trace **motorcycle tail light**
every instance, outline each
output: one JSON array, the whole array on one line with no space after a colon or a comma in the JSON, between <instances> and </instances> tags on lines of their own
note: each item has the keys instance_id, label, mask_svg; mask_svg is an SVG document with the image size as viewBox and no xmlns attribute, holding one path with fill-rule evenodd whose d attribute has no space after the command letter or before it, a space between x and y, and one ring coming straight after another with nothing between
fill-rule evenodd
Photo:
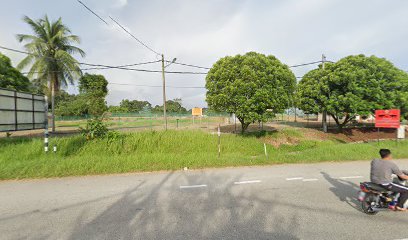
<instances>
[{"instance_id":1,"label":"motorcycle tail light","mask_svg":"<svg viewBox=\"0 0 408 240\"><path fill-rule=\"evenodd\" d=\"M364 192L368 192L367 188L362 184L360 184L360 189Z\"/></svg>"}]
</instances>

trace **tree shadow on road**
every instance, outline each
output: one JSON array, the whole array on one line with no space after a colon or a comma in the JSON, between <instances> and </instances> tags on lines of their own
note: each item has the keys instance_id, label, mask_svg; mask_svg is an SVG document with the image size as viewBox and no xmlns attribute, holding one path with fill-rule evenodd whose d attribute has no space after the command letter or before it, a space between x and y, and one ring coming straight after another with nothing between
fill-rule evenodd
<instances>
[{"instance_id":1,"label":"tree shadow on road","mask_svg":"<svg viewBox=\"0 0 408 240\"><path fill-rule=\"evenodd\" d=\"M352 182L336 178L331 177L328 173L324 172L320 172L326 180L331 184L330 190L333 194L339 198L339 200L346 203L353 208L361 212L360 203L356 198L359 190L359 186L356 184Z\"/></svg>"},{"instance_id":2,"label":"tree shadow on road","mask_svg":"<svg viewBox=\"0 0 408 240\"><path fill-rule=\"evenodd\" d=\"M239 186L233 187L234 181L239 181L239 177L231 178L226 182L223 176L216 174L188 176L187 175L175 177L168 175L148 193L140 194L137 187L128 191L118 200L90 221L86 221L86 213L80 214L73 229L69 239L196 239L285 239L292 240L299 239L295 234L299 225L296 215L289 217L273 211L276 205L274 201L261 199L257 194L246 191L240 191ZM181 181L188 185L209 182L210 178L214 182L218 182L231 187L214 187L191 189L180 189L179 185Z\"/></svg>"}]
</instances>

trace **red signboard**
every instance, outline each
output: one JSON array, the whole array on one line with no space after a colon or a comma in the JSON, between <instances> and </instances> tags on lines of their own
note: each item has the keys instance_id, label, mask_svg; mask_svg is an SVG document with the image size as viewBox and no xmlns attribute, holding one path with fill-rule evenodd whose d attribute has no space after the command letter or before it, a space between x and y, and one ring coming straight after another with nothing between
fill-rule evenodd
<instances>
[{"instance_id":1,"label":"red signboard","mask_svg":"<svg viewBox=\"0 0 408 240\"><path fill-rule=\"evenodd\" d=\"M378 128L399 128L400 126L400 110L398 109L391 109L389 110L376 110L375 113L375 127Z\"/></svg>"}]
</instances>

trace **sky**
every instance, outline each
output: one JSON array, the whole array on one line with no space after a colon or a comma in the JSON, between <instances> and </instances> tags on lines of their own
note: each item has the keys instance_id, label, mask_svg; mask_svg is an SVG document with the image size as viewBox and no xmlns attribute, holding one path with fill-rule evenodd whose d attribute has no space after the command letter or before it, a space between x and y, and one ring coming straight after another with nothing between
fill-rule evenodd
<instances>
[{"instance_id":1,"label":"sky","mask_svg":"<svg viewBox=\"0 0 408 240\"><path fill-rule=\"evenodd\" d=\"M319 61L324 53L328 60L336 61L345 56L359 54L374 55L388 59L401 69L408 70L408 1L402 0L210 0L145 0L81 0L106 21L108 26L87 10L75 0L14 0L3 2L0 11L0 45L12 48L23 50L22 44L17 41L15 35L21 33L31 33L30 29L22 20L24 14L34 19L47 15L54 20L60 17L73 33L81 37L80 47L86 52L86 57L74 56L81 62L111 65L120 65L159 60L159 56L144 47L118 27L109 17L113 17L134 35L158 53L163 53L167 59L177 58L178 62L210 67L220 58L253 51L275 56L286 64L291 65ZM162 103L162 89L158 87L134 86L139 85L160 86L162 83L161 74L118 70L109 70L87 71L91 73L103 74L109 83L108 105L117 105L123 98L130 99L147 100L154 105ZM182 98L183 105L189 108L196 107L206 107L204 88L167 88L167 99ZM166 82L168 86L205 87L205 75L190 75L166 74ZM184 71L205 72L205 70L175 65L171 65L165 70L172 71ZM1 50L2 53L10 57L15 66L24 56L20 54ZM318 66L292 68L296 76L300 77L308 71ZM160 63L137 67L146 69L161 70ZM67 90L71 93L78 93L77 86L70 86Z\"/></svg>"}]
</instances>

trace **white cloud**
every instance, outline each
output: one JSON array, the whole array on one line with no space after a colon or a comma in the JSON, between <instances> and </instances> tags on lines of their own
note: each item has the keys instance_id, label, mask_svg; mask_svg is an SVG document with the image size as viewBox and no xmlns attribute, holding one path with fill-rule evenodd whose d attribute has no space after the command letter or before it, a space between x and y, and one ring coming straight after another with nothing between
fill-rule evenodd
<instances>
[{"instance_id":1,"label":"white cloud","mask_svg":"<svg viewBox=\"0 0 408 240\"><path fill-rule=\"evenodd\" d=\"M128 4L128 0L114 0L114 2L113 6L117 8L121 8L127 5Z\"/></svg>"},{"instance_id":2,"label":"white cloud","mask_svg":"<svg viewBox=\"0 0 408 240\"><path fill-rule=\"evenodd\" d=\"M108 18L109 14L114 17L138 38L159 52L163 52L168 59L175 57L181 62L205 66L210 66L221 57L253 50L277 56L283 62L291 65L320 59L322 52L332 61L350 54L364 53L369 55L373 54L390 59L398 66L408 71L408 46L406 42L408 35L406 12L408 2L403 0L386 1L378 0L363 0L359 1L347 0L285 0L269 1L217 0L196 1L190 0L155 0L145 1L105 0L89 0L85 2L111 24L106 25L79 5L69 1L61 3L50 0L44 0L29 5L25 0L15 0L6 4L8 10L0 22L0 40L1 44L19 48L20 44L16 42L14 34L29 31L21 21L21 15L39 17L49 12L54 17L62 16L65 23L83 39L81 46L87 53L86 62L117 65L155 60L156 56L117 27ZM124 98L149 100L154 104L162 104L161 89L132 86L110 85L108 101L114 105ZM161 85L161 74L114 70L98 71L105 75L110 82L149 85ZM168 88L167 93L168 99L181 97L188 107L205 106L205 89L178 89ZM174 86L204 86L205 75L182 75L166 74L167 84ZM203 70L172 65L168 70L199 71ZM295 74L301 76L314 66L294 69ZM160 65L140 66L149 69L160 70ZM19 60L19 55L8 53L15 63Z\"/></svg>"}]
</instances>

